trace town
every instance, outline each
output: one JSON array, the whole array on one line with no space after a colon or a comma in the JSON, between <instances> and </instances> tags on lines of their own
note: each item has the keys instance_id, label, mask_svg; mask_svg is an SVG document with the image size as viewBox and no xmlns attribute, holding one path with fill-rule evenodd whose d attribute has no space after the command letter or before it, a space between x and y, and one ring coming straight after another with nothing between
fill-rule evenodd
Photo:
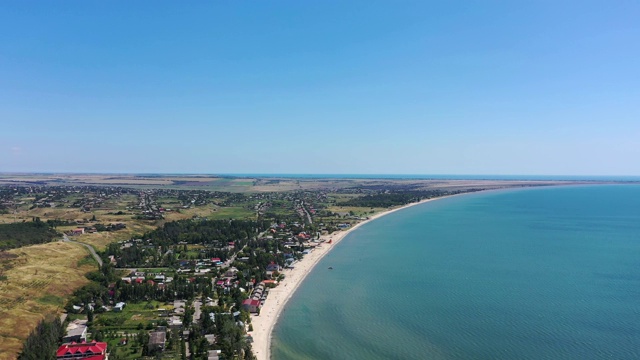
<instances>
[{"instance_id":1,"label":"town","mask_svg":"<svg viewBox=\"0 0 640 360\"><path fill-rule=\"evenodd\" d=\"M205 190L93 185L8 184L0 187L0 293L6 332L1 335L16 342L16 351L21 359L44 358L55 353L57 359L252 359L253 319L259 316L270 295L305 256L330 245L332 235L343 231L377 213L424 199L478 190L478 186L435 188L428 185L390 182L386 184L355 184L299 190L239 193ZM33 318L31 335L11 332L22 313L38 309L46 316ZM41 260L45 265L31 274L24 270L38 257L23 251L50 251L50 258ZM62 271L54 255L59 248L73 270L73 277L60 278L55 275ZM20 299L35 296L35 305ZM12 292L22 281L26 284L23 290Z\"/></svg>"}]
</instances>

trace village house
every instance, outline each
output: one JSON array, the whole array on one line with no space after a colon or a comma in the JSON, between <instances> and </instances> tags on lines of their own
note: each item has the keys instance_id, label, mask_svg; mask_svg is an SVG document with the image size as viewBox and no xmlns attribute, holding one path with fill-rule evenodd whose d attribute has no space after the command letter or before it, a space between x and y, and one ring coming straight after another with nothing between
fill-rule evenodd
<instances>
[{"instance_id":1,"label":"village house","mask_svg":"<svg viewBox=\"0 0 640 360\"><path fill-rule=\"evenodd\" d=\"M64 344L60 346L56 353L56 359L91 360L107 360L107 342L94 342L87 342L75 343L73 342Z\"/></svg>"},{"instance_id":2,"label":"village house","mask_svg":"<svg viewBox=\"0 0 640 360\"><path fill-rule=\"evenodd\" d=\"M172 331L181 329L183 325L183 323L180 318L176 316L172 316L169 322L169 327L170 327Z\"/></svg>"},{"instance_id":3,"label":"village house","mask_svg":"<svg viewBox=\"0 0 640 360\"><path fill-rule=\"evenodd\" d=\"M63 338L64 343L76 342L77 343L81 342L86 341L87 329L87 320L81 320L77 319L69 323L66 329L66 334Z\"/></svg>"},{"instance_id":4,"label":"village house","mask_svg":"<svg viewBox=\"0 0 640 360\"><path fill-rule=\"evenodd\" d=\"M215 335L213 334L205 334L204 336L207 341L209 344L210 345L214 345L215 343Z\"/></svg>"},{"instance_id":5,"label":"village house","mask_svg":"<svg viewBox=\"0 0 640 360\"><path fill-rule=\"evenodd\" d=\"M148 348L150 352L159 351L163 351L165 347L166 337L166 332L164 331L154 331L156 332L151 332L150 335L148 344Z\"/></svg>"},{"instance_id":6,"label":"village house","mask_svg":"<svg viewBox=\"0 0 640 360\"><path fill-rule=\"evenodd\" d=\"M278 264L276 264L273 262L271 262L271 263L267 265L266 270L268 272L280 271L281 270Z\"/></svg>"},{"instance_id":7,"label":"village house","mask_svg":"<svg viewBox=\"0 0 640 360\"><path fill-rule=\"evenodd\" d=\"M243 309L248 311L251 313L257 313L261 304L261 301L256 299L247 299L243 301L242 306Z\"/></svg>"},{"instance_id":8,"label":"village house","mask_svg":"<svg viewBox=\"0 0 640 360\"><path fill-rule=\"evenodd\" d=\"M277 285L278 283L278 281L276 280L270 280L266 279L268 280L263 280L263 284L268 285Z\"/></svg>"},{"instance_id":9,"label":"village house","mask_svg":"<svg viewBox=\"0 0 640 360\"><path fill-rule=\"evenodd\" d=\"M234 267L232 267L226 271L224 275L224 277L231 278L235 278L236 275L238 271L238 269Z\"/></svg>"},{"instance_id":10,"label":"village house","mask_svg":"<svg viewBox=\"0 0 640 360\"><path fill-rule=\"evenodd\" d=\"M209 350L207 356L207 360L217 360L221 359L219 357L221 353L221 350Z\"/></svg>"}]
</instances>

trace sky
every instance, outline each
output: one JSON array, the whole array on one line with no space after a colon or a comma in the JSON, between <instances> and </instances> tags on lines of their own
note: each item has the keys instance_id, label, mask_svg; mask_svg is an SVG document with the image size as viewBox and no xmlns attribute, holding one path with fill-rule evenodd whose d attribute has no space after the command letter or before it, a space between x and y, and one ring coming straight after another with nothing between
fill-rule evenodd
<instances>
[{"instance_id":1,"label":"sky","mask_svg":"<svg viewBox=\"0 0 640 360\"><path fill-rule=\"evenodd\" d=\"M278 0L232 1L4 1L0 2L0 172L193 173L402 174L640 175L640 3L634 0L606 1L384 1Z\"/></svg>"}]
</instances>

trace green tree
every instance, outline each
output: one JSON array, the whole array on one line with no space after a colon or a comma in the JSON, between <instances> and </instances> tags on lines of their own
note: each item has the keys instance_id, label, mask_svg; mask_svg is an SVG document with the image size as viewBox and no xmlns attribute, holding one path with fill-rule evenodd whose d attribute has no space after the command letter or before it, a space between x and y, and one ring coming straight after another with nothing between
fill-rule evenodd
<instances>
[{"instance_id":1,"label":"green tree","mask_svg":"<svg viewBox=\"0 0 640 360\"><path fill-rule=\"evenodd\" d=\"M104 336L102 332L98 329L94 331L92 335L93 335L93 340L100 342L101 342L104 340Z\"/></svg>"}]
</instances>

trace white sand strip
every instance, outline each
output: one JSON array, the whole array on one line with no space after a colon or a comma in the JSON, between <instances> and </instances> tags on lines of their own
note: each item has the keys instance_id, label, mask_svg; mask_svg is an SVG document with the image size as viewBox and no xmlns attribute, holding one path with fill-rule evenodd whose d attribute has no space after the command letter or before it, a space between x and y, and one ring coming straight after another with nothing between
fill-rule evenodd
<instances>
[{"instance_id":1,"label":"white sand strip","mask_svg":"<svg viewBox=\"0 0 640 360\"><path fill-rule=\"evenodd\" d=\"M275 324L285 305L300 284L321 258L325 255L350 232L362 225L368 222L376 219L393 212L430 201L442 199L450 196L446 196L425 200L410 204L373 215L367 220L361 222L347 230L334 233L330 235L325 235L321 238L327 240L312 251L301 260L294 264L294 269L287 269L282 271L286 278L275 288L271 289L263 307L261 308L259 316L252 316L253 331L251 334L254 340L252 345L253 351L258 360L268 360L270 357L270 352L271 334ZM329 239L333 240L331 244L327 243Z\"/></svg>"}]
</instances>

